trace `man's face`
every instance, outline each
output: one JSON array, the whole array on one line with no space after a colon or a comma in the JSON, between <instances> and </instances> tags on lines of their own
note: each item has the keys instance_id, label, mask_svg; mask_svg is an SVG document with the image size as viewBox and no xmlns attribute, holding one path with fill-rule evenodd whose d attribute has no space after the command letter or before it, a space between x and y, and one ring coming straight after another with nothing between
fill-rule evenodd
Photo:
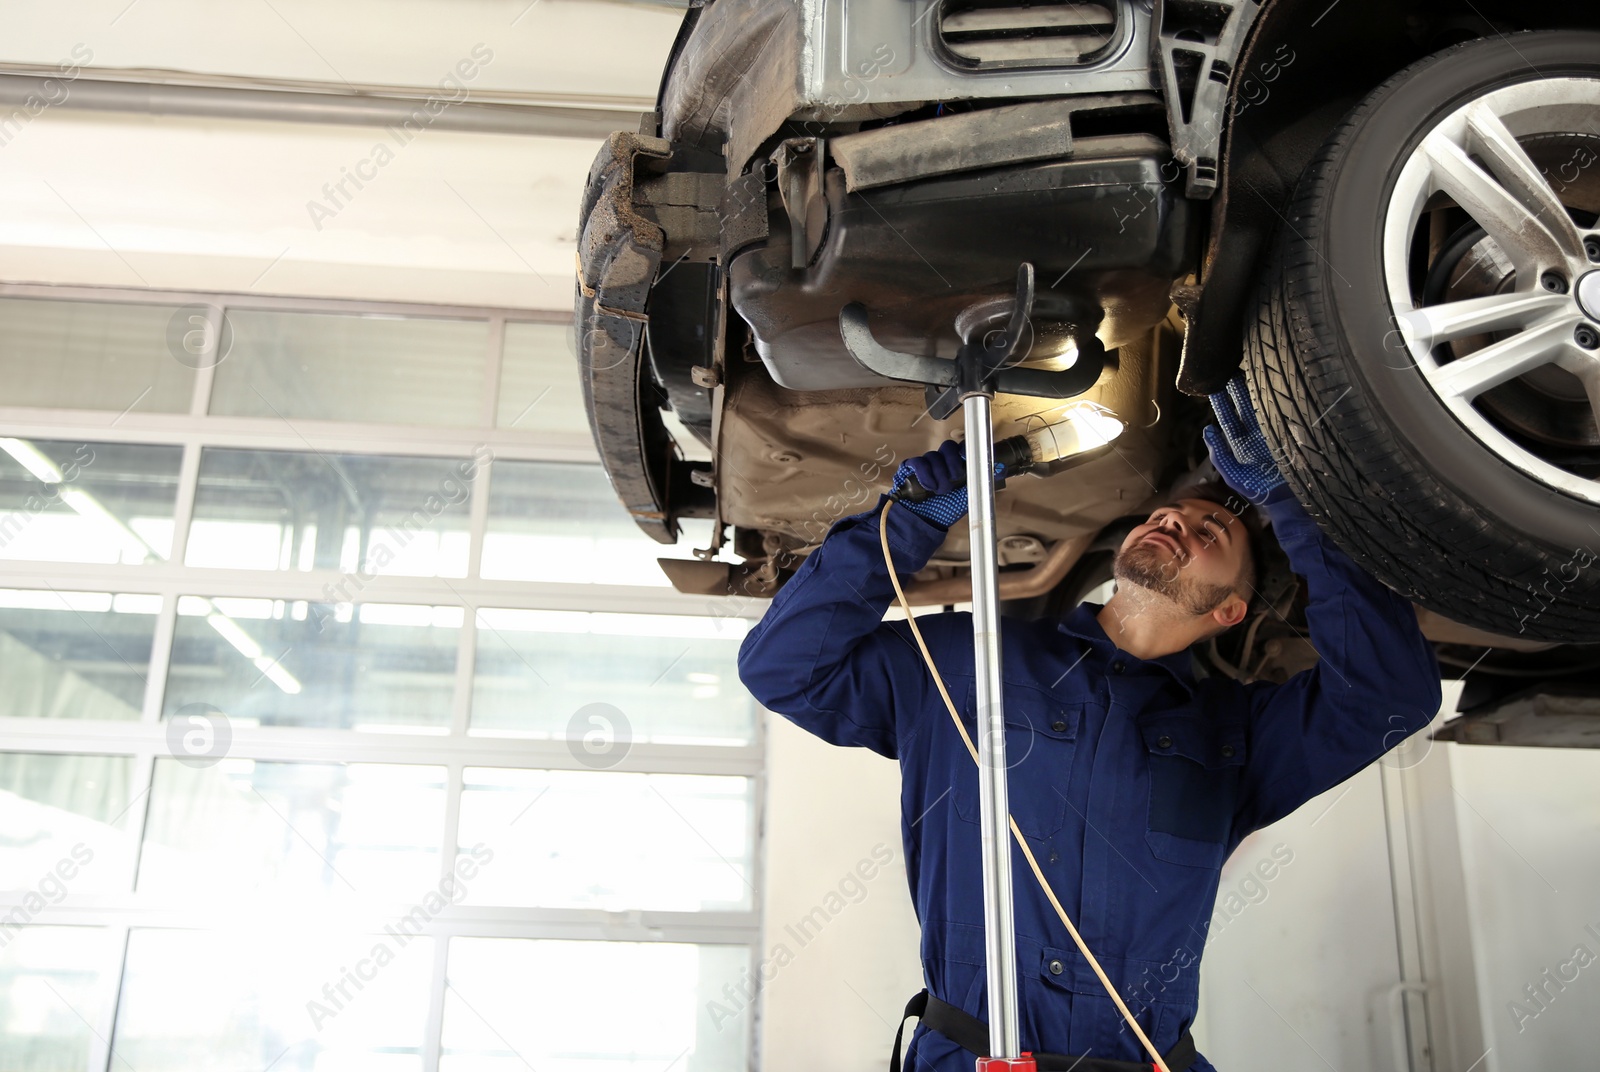
<instances>
[{"instance_id":1,"label":"man's face","mask_svg":"<svg viewBox=\"0 0 1600 1072\"><path fill-rule=\"evenodd\" d=\"M1113 572L1119 582L1136 585L1168 598L1190 615L1206 615L1223 608L1226 612L1218 621L1225 627L1241 619L1248 603L1234 592L1250 549L1242 521L1224 507L1204 499L1184 499L1154 511L1146 522L1131 530L1114 559ZM1231 595L1240 605L1224 608Z\"/></svg>"}]
</instances>

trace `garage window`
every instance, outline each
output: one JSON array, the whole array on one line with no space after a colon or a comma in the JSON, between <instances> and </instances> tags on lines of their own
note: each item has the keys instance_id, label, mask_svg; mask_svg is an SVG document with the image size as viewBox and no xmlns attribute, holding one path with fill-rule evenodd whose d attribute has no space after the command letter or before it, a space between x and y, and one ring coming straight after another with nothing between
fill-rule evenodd
<instances>
[{"instance_id":1,"label":"garage window","mask_svg":"<svg viewBox=\"0 0 1600 1072\"><path fill-rule=\"evenodd\" d=\"M209 410L219 415L440 425L470 427L481 424L489 328L488 320L350 313L310 313L230 307L226 313Z\"/></svg>"},{"instance_id":2,"label":"garage window","mask_svg":"<svg viewBox=\"0 0 1600 1072\"><path fill-rule=\"evenodd\" d=\"M593 451L565 317L516 311L31 286L0 284L0 373L28 389L0 401L0 732L0 1066L50 1069L225 1067L406 1069L520 1067L658 1068L692 1052L696 1068L744 1067L751 1016L724 996L751 973L760 933L761 724L734 666L748 620L667 586L654 559L691 554L645 538L618 504ZM603 987L637 1015L599 1030L575 996Z\"/></svg>"}]
</instances>

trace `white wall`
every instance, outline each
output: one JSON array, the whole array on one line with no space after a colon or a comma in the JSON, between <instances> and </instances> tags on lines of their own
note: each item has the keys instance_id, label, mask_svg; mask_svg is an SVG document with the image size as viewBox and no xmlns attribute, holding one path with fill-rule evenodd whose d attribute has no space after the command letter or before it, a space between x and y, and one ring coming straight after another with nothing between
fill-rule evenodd
<instances>
[{"instance_id":1,"label":"white wall","mask_svg":"<svg viewBox=\"0 0 1600 1072\"><path fill-rule=\"evenodd\" d=\"M768 735L763 959L769 963L760 1004L760 1067L766 1072L880 1072L886 1065L898 1018L906 1001L922 987L917 925L909 894L900 837L898 764L864 749L831 746L777 715L768 715ZM888 866L854 869L881 859L891 853ZM866 881L848 881L851 873L873 875Z\"/></svg>"},{"instance_id":2,"label":"white wall","mask_svg":"<svg viewBox=\"0 0 1600 1072\"><path fill-rule=\"evenodd\" d=\"M1396 1023L1387 1003L1390 989L1400 981L1393 896L1386 847L1384 800L1379 772L1375 766L1306 804L1287 818L1250 836L1225 863L1201 977L1201 1017L1195 1033L1201 1051L1223 1072L1261 1072L1325 1067L1391 1072L1405 1068L1395 1058Z\"/></svg>"},{"instance_id":3,"label":"white wall","mask_svg":"<svg viewBox=\"0 0 1600 1072\"><path fill-rule=\"evenodd\" d=\"M1600 1026L1600 752L1584 750L1456 746L1449 753L1460 807L1459 832L1486 1056L1481 1068L1488 1072L1596 1068Z\"/></svg>"},{"instance_id":4,"label":"white wall","mask_svg":"<svg viewBox=\"0 0 1600 1072\"><path fill-rule=\"evenodd\" d=\"M93 66L167 69L215 74L389 85L434 86L475 42L486 42L498 55L477 85L484 90L534 93L619 95L654 100L664 57L683 15L678 9L595 0L285 0L65 0L53 3L16 3L0 6L0 62L56 64L82 44L93 51Z\"/></svg>"}]
</instances>

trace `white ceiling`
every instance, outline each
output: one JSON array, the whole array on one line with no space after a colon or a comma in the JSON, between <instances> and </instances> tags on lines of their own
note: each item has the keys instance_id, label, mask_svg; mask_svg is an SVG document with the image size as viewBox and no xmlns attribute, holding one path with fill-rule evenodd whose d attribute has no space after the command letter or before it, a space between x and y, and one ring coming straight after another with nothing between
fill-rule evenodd
<instances>
[{"instance_id":1,"label":"white ceiling","mask_svg":"<svg viewBox=\"0 0 1600 1072\"><path fill-rule=\"evenodd\" d=\"M93 66L164 68L207 73L368 84L434 86L478 42L495 53L476 85L491 90L619 95L654 98L663 61L682 16L681 11L657 5L582 0L160 0L65 0L53 3L10 3L0 6L0 61L57 64L81 45L93 51Z\"/></svg>"},{"instance_id":2,"label":"white ceiling","mask_svg":"<svg viewBox=\"0 0 1600 1072\"><path fill-rule=\"evenodd\" d=\"M427 130L403 145L382 128L147 116L54 107L24 122L0 150L0 278L10 282L49 282L571 309L578 203L598 141ZM8 5L0 10L0 63L57 63L81 45L93 51L92 66L172 68L214 74L433 87L478 43L494 52L471 79L471 91L652 98L681 13L654 7L576 0L346 0L335 6L299 0L118 0L68 5ZM358 166L371 180L331 189Z\"/></svg>"}]
</instances>

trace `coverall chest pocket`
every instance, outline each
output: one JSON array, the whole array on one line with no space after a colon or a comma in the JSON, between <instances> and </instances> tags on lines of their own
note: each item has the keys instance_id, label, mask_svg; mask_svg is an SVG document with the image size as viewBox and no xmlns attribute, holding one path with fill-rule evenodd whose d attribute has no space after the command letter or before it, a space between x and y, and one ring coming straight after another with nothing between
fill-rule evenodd
<instances>
[{"instance_id":1,"label":"coverall chest pocket","mask_svg":"<svg viewBox=\"0 0 1600 1072\"><path fill-rule=\"evenodd\" d=\"M1082 715L1082 703L1063 702L1032 686L1004 685L1005 740L1008 793L1011 813L1025 837L1045 840L1061 831L1067 806L1068 781ZM963 745L957 742L964 766L956 775L952 792L958 817L974 824L980 823L979 772ZM978 734L987 730L987 717L977 719L976 682L969 684L963 714L975 747L981 747Z\"/></svg>"},{"instance_id":2,"label":"coverall chest pocket","mask_svg":"<svg viewBox=\"0 0 1600 1072\"><path fill-rule=\"evenodd\" d=\"M1147 842L1152 854L1160 859L1189 866L1220 868L1225 855L1235 812L1245 749L1242 737L1197 717L1150 720L1140 726L1147 756L1150 785Z\"/></svg>"}]
</instances>

